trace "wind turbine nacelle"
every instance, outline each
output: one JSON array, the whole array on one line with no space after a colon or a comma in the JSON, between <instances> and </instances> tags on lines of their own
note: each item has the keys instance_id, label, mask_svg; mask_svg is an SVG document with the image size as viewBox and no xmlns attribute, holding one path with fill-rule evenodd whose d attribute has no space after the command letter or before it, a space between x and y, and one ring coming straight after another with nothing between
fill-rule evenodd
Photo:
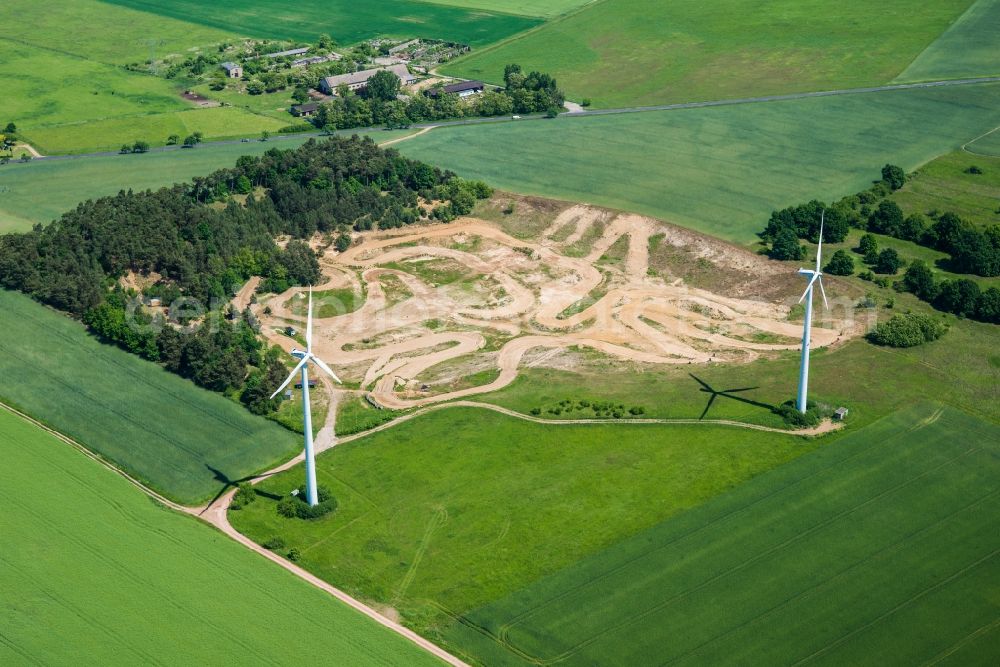
<instances>
[{"instance_id":1,"label":"wind turbine nacelle","mask_svg":"<svg viewBox=\"0 0 1000 667\"><path fill-rule=\"evenodd\" d=\"M809 275L809 276L813 275L817 272L815 270L809 269L800 268L798 271L799 274L804 275Z\"/></svg>"},{"instance_id":2,"label":"wind turbine nacelle","mask_svg":"<svg viewBox=\"0 0 1000 667\"><path fill-rule=\"evenodd\" d=\"M303 359L307 354L307 352L296 348L293 348L290 353L294 357L298 359Z\"/></svg>"}]
</instances>

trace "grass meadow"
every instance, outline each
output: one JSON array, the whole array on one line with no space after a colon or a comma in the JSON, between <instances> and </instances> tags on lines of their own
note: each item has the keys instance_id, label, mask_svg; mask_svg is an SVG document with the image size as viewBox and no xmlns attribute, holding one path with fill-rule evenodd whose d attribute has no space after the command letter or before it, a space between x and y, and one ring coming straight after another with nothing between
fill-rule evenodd
<instances>
[{"instance_id":1,"label":"grass meadow","mask_svg":"<svg viewBox=\"0 0 1000 667\"><path fill-rule=\"evenodd\" d=\"M862 94L659 112L583 117L437 129L396 145L401 152L506 190L598 204L646 214L740 243L751 244L772 210L816 198L830 200L862 189L879 176L879 168L889 161L911 170L995 126L1000 98L1000 84Z\"/></svg>"},{"instance_id":2,"label":"grass meadow","mask_svg":"<svg viewBox=\"0 0 1000 667\"><path fill-rule=\"evenodd\" d=\"M823 441L708 425L538 425L475 408L456 408L424 415L390 429L332 449L318 458L318 480L332 491L339 504L335 514L314 522L290 521L279 516L268 494L229 516L234 526L261 543L278 534L301 552L301 565L355 595L398 609L407 624L432 636L449 623L449 616L465 612L506 595L532 581L694 505L821 445ZM266 479L258 488L264 493L285 495L301 483L301 468Z\"/></svg>"},{"instance_id":3,"label":"grass meadow","mask_svg":"<svg viewBox=\"0 0 1000 667\"><path fill-rule=\"evenodd\" d=\"M377 36L418 37L456 41L478 47L492 43L539 24L540 19L490 11L408 0L385 0L375 3L360 3L349 0L301 0L292 4L281 0L253 0L246 2L223 0L209 4L193 0L171 0L164 2L149 0L108 0L113 4L246 36L277 39L314 40L324 32L343 44L350 44Z\"/></svg>"},{"instance_id":4,"label":"grass meadow","mask_svg":"<svg viewBox=\"0 0 1000 667\"><path fill-rule=\"evenodd\" d=\"M1000 74L1000 7L1000 0L978 0L925 50L897 77L897 81L914 81L995 75Z\"/></svg>"},{"instance_id":5,"label":"grass meadow","mask_svg":"<svg viewBox=\"0 0 1000 667\"><path fill-rule=\"evenodd\" d=\"M696 0L618 0L597 3L491 48L479 50L442 68L445 73L501 83L505 64L513 63L553 74L572 100L590 98L595 106L610 107L707 100L874 85L892 80L970 6L972 0L945 0L921 5L919 12L906 0L890 0L874 5L863 0L849 0L834 4L820 0L781 0L766 3L728 0L706 3Z\"/></svg>"},{"instance_id":6,"label":"grass meadow","mask_svg":"<svg viewBox=\"0 0 1000 667\"><path fill-rule=\"evenodd\" d=\"M90 337L81 325L14 292L0 291L0 307L5 325L0 329L0 377L4 378L0 399L80 442L173 500L190 504L208 499L222 489L226 480L240 479L291 456L299 447L299 439L293 432L252 414L238 404L168 372L154 364Z\"/></svg>"},{"instance_id":7,"label":"grass meadow","mask_svg":"<svg viewBox=\"0 0 1000 667\"><path fill-rule=\"evenodd\" d=\"M273 134L290 123L284 120L251 112L245 109L232 107L212 107L208 108L188 108L183 110L130 116L121 116L78 123L34 127L26 130L26 136L43 154L56 153L65 154L116 151L124 144L130 145L137 140L144 140L153 146L164 146L170 134L176 134L182 139L196 131L201 131L207 140L222 140L244 138L258 139L262 131L266 130Z\"/></svg>"},{"instance_id":8,"label":"grass meadow","mask_svg":"<svg viewBox=\"0 0 1000 667\"><path fill-rule=\"evenodd\" d=\"M444 635L480 663L493 665L564 664L669 664L922 664L940 659L949 664L991 664L1000 648L997 621L999 534L988 527L1000 520L1000 427L935 404L917 403L846 437L754 479L696 509L669 520L459 619Z\"/></svg>"},{"instance_id":9,"label":"grass meadow","mask_svg":"<svg viewBox=\"0 0 1000 667\"><path fill-rule=\"evenodd\" d=\"M962 218L979 226L1000 224L1000 156L994 157L971 154L965 151L956 151L936 159L926 164L898 191L891 196L907 214L915 212L926 214L932 210L954 212ZM980 167L981 174L968 173L968 169L973 166Z\"/></svg>"},{"instance_id":10,"label":"grass meadow","mask_svg":"<svg viewBox=\"0 0 1000 667\"><path fill-rule=\"evenodd\" d=\"M0 409L0 457L4 462L4 482L0 487L0 529L5 541L0 578L5 601L0 606L0 663L8 665L35 664L228 664L329 663L360 665L426 665L439 664L419 648L198 521L160 507L118 475L31 424Z\"/></svg>"}]
</instances>

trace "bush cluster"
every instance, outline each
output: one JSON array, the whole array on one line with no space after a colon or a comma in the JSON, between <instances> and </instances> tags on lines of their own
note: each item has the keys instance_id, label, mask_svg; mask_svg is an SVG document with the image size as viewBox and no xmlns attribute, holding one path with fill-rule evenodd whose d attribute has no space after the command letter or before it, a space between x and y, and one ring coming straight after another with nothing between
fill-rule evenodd
<instances>
[{"instance_id":1,"label":"bush cluster","mask_svg":"<svg viewBox=\"0 0 1000 667\"><path fill-rule=\"evenodd\" d=\"M876 326L867 336L868 340L879 345L901 348L912 347L938 339L947 331L947 325L940 321L925 314L911 313L895 315L887 321Z\"/></svg>"},{"instance_id":2,"label":"bush cluster","mask_svg":"<svg viewBox=\"0 0 1000 667\"><path fill-rule=\"evenodd\" d=\"M280 501L277 506L277 513L285 518L317 519L334 511L337 507L337 502L326 487L321 486L317 487L318 505L310 506L307 501L305 487L299 489L297 495L290 495Z\"/></svg>"},{"instance_id":3,"label":"bush cluster","mask_svg":"<svg viewBox=\"0 0 1000 667\"><path fill-rule=\"evenodd\" d=\"M230 509L235 510L239 510L255 501L257 497L252 485L248 482L244 482L239 485L236 493L230 505Z\"/></svg>"},{"instance_id":4,"label":"bush cluster","mask_svg":"<svg viewBox=\"0 0 1000 667\"><path fill-rule=\"evenodd\" d=\"M1000 324L1000 288L990 287L984 290L975 282L966 278L937 281L928 265L921 260L915 260L905 272L902 280L896 283L898 289L909 291L922 300L929 302L938 310L989 323Z\"/></svg>"},{"instance_id":5,"label":"bush cluster","mask_svg":"<svg viewBox=\"0 0 1000 667\"><path fill-rule=\"evenodd\" d=\"M548 414L555 416L572 413L578 411L592 411L595 417L621 419L631 416L638 417L645 414L645 408L641 406L633 406L627 407L623 404L610 401L602 401L583 399L578 400L564 399L558 403L544 410ZM531 415L538 416L542 414L543 408L535 407L529 410Z\"/></svg>"},{"instance_id":6,"label":"bush cluster","mask_svg":"<svg viewBox=\"0 0 1000 667\"><path fill-rule=\"evenodd\" d=\"M787 425L797 428L806 428L813 427L819 424L823 416L821 409L813 401L807 401L807 409L805 413L800 412L796 407L794 400L789 400L782 404L773 408L773 412L781 417Z\"/></svg>"}]
</instances>

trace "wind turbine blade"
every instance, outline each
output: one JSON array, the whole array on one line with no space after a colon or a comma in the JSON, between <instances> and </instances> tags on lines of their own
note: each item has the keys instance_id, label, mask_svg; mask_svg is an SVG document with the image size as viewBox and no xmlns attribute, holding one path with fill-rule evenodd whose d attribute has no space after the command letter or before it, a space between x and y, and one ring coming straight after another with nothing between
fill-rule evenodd
<instances>
[{"instance_id":1,"label":"wind turbine blade","mask_svg":"<svg viewBox=\"0 0 1000 667\"><path fill-rule=\"evenodd\" d=\"M816 260L816 272L819 273L821 269L821 255L823 238L825 217L825 209L821 213L821 224L820 228Z\"/></svg>"},{"instance_id":2,"label":"wind turbine blade","mask_svg":"<svg viewBox=\"0 0 1000 667\"><path fill-rule=\"evenodd\" d=\"M717 396L717 393L712 393L709 400L699 418L699 421L704 419L711 407Z\"/></svg>"},{"instance_id":3,"label":"wind turbine blade","mask_svg":"<svg viewBox=\"0 0 1000 667\"><path fill-rule=\"evenodd\" d=\"M310 284L309 289L307 320L306 341L306 351L311 353L312 329L312 288Z\"/></svg>"},{"instance_id":4,"label":"wind turbine blade","mask_svg":"<svg viewBox=\"0 0 1000 667\"><path fill-rule=\"evenodd\" d=\"M819 273L815 273L808 284L798 302L798 303L802 303L806 297L810 292L812 288L814 283L819 279L820 275Z\"/></svg>"},{"instance_id":5,"label":"wind turbine blade","mask_svg":"<svg viewBox=\"0 0 1000 667\"><path fill-rule=\"evenodd\" d=\"M715 393L713 389L705 382L696 376L689 372L689 376L693 378L697 382L704 387L704 390L711 393Z\"/></svg>"},{"instance_id":6,"label":"wind turbine blade","mask_svg":"<svg viewBox=\"0 0 1000 667\"><path fill-rule=\"evenodd\" d=\"M287 378L270 397L272 399L278 394L293 380L296 375L307 362L308 357L304 357L295 367L291 372Z\"/></svg>"},{"instance_id":7,"label":"wind turbine blade","mask_svg":"<svg viewBox=\"0 0 1000 667\"><path fill-rule=\"evenodd\" d=\"M827 310L829 309L829 306L823 285L822 279L818 276L819 277L818 282L823 299L824 305Z\"/></svg>"},{"instance_id":8,"label":"wind turbine blade","mask_svg":"<svg viewBox=\"0 0 1000 667\"><path fill-rule=\"evenodd\" d=\"M310 355L309 357L320 369L324 371L334 379L338 384L343 384L341 380L337 376L329 367L326 363L314 355Z\"/></svg>"}]
</instances>

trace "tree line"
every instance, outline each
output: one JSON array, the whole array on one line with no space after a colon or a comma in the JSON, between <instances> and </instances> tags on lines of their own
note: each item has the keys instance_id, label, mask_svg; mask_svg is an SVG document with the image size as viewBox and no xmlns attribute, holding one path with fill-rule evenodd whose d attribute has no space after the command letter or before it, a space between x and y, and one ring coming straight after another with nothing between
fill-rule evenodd
<instances>
[{"instance_id":1,"label":"tree line","mask_svg":"<svg viewBox=\"0 0 1000 667\"><path fill-rule=\"evenodd\" d=\"M292 285L314 284L320 277L317 257L305 240L318 231L330 233L399 226L430 218L445 220L470 212L476 201L493 193L487 186L382 149L369 139L355 137L308 141L296 150L271 149L261 156L242 156L233 167L156 191L127 192L84 202L46 226L37 225L29 232L0 235L0 286L20 291L82 320L95 334L211 389L238 395L255 412L268 412L277 406L266 398L287 372L278 357L264 349L257 336L259 326L250 313L235 313L225 305L250 276L262 276L261 291L282 292ZM135 275L151 277L141 294L121 279ZM155 296L167 309L155 322L152 309L144 306ZM420 200L440 202L429 212L420 206ZM292 237L283 247L274 242L281 235Z\"/></svg>"},{"instance_id":2,"label":"tree line","mask_svg":"<svg viewBox=\"0 0 1000 667\"><path fill-rule=\"evenodd\" d=\"M972 274L987 277L1000 276L1000 226L994 224L982 231L953 213L947 212L929 218L919 213L905 216L898 204L886 197L905 184L905 175L900 167L886 164L882 170L882 179L866 190L829 205L817 200L773 212L766 227L758 236L770 245L768 253L773 259L796 260L805 256L805 249L798 241L803 238L815 244L818 240L821 212L825 213L824 241L838 243L843 241L852 227L912 242L944 252L950 256L945 267L952 272ZM887 269L892 268L891 251L886 256L883 266ZM869 262L878 266L878 259L868 257ZM887 273L895 273L898 267Z\"/></svg>"},{"instance_id":3,"label":"tree line","mask_svg":"<svg viewBox=\"0 0 1000 667\"><path fill-rule=\"evenodd\" d=\"M534 71L525 74L519 65L513 64L505 67L504 89L486 91L471 98L461 99L459 95L438 90L432 95L415 95L404 100L398 98L401 87L400 78L388 71L377 72L368 82L361 95L355 94L342 87L333 99L320 105L311 121L319 129L334 130L384 125L391 127L401 127L414 122L433 121L466 117L493 116L539 112L556 112L563 107L565 97L554 78L547 74Z\"/></svg>"},{"instance_id":4,"label":"tree line","mask_svg":"<svg viewBox=\"0 0 1000 667\"><path fill-rule=\"evenodd\" d=\"M1000 276L1000 226L993 225L982 231L950 211L930 218L916 212L906 217L897 203L885 197L903 186L906 178L902 168L886 164L882 171L882 179L866 190L829 205L817 200L773 212L765 228L758 236L769 245L767 253L771 258L782 260L799 260L805 258L806 250L799 240L818 241L821 215L824 220L823 242L840 243L846 239L851 227L867 230L856 249L876 273L894 275L906 264L894 248L879 249L876 233L920 244L949 254L944 266L953 272L987 276ZM916 260L909 265L902 279L893 284L897 289L910 292L939 310L984 322L1000 324L1000 289L993 287L984 290L974 281L966 278L937 280L927 262ZM854 259L843 249L835 251L823 271L837 275L853 275ZM859 276L887 286L888 280L874 277L871 271L864 271Z\"/></svg>"}]
</instances>

